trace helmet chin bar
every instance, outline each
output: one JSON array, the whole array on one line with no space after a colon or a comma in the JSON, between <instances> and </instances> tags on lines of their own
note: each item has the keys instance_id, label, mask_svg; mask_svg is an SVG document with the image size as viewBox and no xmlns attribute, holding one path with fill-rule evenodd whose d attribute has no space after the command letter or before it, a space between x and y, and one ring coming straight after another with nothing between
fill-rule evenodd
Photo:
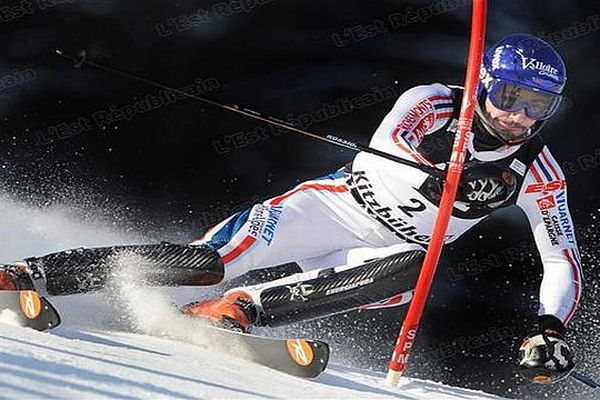
<instances>
[{"instance_id":1,"label":"helmet chin bar","mask_svg":"<svg viewBox=\"0 0 600 400\"><path fill-rule=\"evenodd\" d=\"M481 125L489 135L498 140L500 146L504 145L511 146L519 145L536 136L544 125L546 121L538 121L529 129L527 134L522 139L512 140L506 139L501 131L494 127L492 123L488 119L487 113L484 111L485 103L487 97L487 93L484 88L480 93L479 100L476 105L475 110Z\"/></svg>"}]
</instances>

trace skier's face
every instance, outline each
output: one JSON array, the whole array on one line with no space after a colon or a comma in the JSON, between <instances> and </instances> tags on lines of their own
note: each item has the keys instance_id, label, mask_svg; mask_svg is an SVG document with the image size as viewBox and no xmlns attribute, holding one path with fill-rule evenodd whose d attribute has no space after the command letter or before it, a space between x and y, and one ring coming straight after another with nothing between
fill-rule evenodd
<instances>
[{"instance_id":1,"label":"skier's face","mask_svg":"<svg viewBox=\"0 0 600 400\"><path fill-rule=\"evenodd\" d=\"M502 132L505 138L510 141L510 138L518 139L524 135L537 121L528 117L524 108L522 109L511 112L501 110L495 107L489 99L486 99L485 104L486 112L488 115L488 120L497 130Z\"/></svg>"}]
</instances>

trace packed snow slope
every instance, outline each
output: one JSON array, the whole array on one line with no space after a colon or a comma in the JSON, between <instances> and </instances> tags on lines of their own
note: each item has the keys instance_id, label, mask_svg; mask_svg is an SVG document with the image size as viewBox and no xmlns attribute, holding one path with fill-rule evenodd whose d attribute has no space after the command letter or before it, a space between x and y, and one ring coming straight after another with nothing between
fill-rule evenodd
<instances>
[{"instance_id":1,"label":"packed snow slope","mask_svg":"<svg viewBox=\"0 0 600 400\"><path fill-rule=\"evenodd\" d=\"M244 351L239 345L203 335L203 322L181 315L173 304L181 304L198 297L203 288L152 288L140 285L139 274L135 274L136 257L126 256L117 260L119 270L104 292L52 298L53 303L63 315L63 325L51 332L43 333L11 325L11 313L3 312L0 317L0 393L9 398L109 398L113 399L186 398L216 399L239 398L332 399L336 398L367 399L491 399L495 397L483 393L448 387L432 382L404 379L400 388L383 387L383 376L334 364L320 377L313 381L296 378L252 363L227 353Z\"/></svg>"},{"instance_id":2,"label":"packed snow slope","mask_svg":"<svg viewBox=\"0 0 600 400\"><path fill-rule=\"evenodd\" d=\"M105 314L97 319L92 306L90 315L85 316L76 312L70 317L66 316L62 326L48 333L44 333L0 323L0 397L16 399L31 398L104 398L117 399L182 398L222 399L226 398L339 399L494 399L498 398L483 393L444 386L433 382L403 379L400 388L388 388L383 385L384 375L361 371L334 364L317 380L303 380L227 355L212 351L182 325L165 326L162 332L155 331L151 334L99 328L107 323ZM90 310L88 297L78 295L56 303L59 309L82 308Z\"/></svg>"},{"instance_id":3,"label":"packed snow slope","mask_svg":"<svg viewBox=\"0 0 600 400\"><path fill-rule=\"evenodd\" d=\"M146 288L134 271L137 260L130 257L118 260L118 273L105 292L50 298L63 317L63 324L50 332L39 332L15 326L9 312L0 314L0 399L70 398L85 399L131 399L188 398L217 399L230 398L340 399L498 399L484 393L449 387L434 382L403 379L399 388L388 388L383 385L384 374L357 370L335 364L335 348L333 356L334 361L322 376L312 381L293 377L214 350L217 345L226 350L228 343L210 343L201 333L199 323L179 314L173 304L183 304L211 294L211 288ZM0 261L9 261L79 246L95 246L141 242L147 241L143 236L115 228L113 223L98 221L94 216L84 219L70 208L55 205L33 207L0 195L0 215L4 216L0 228Z\"/></svg>"}]
</instances>

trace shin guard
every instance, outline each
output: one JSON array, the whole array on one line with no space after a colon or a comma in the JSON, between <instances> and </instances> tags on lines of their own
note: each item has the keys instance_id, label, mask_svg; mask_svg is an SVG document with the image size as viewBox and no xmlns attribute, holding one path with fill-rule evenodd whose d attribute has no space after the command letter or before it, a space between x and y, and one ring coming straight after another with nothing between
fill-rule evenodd
<instances>
[{"instance_id":1,"label":"shin guard","mask_svg":"<svg viewBox=\"0 0 600 400\"><path fill-rule=\"evenodd\" d=\"M96 248L79 248L26 259L27 269L35 288L41 293L47 293L51 295L65 295L102 289L110 278L117 274L119 268L128 267L128 279L138 279L145 284L157 286L189 286L218 284L224 277L224 267L219 255L216 251L206 247L163 243L158 244L117 246Z\"/></svg>"},{"instance_id":2,"label":"shin guard","mask_svg":"<svg viewBox=\"0 0 600 400\"><path fill-rule=\"evenodd\" d=\"M306 275L306 280L283 278L278 286L276 281L253 288L241 288L251 294L258 306L259 314L256 326L277 326L331 315L355 309L365 305L380 301L413 289L417 280L425 254L424 251L416 250L381 258L352 268L335 268L319 270L317 275L309 273L298 276Z\"/></svg>"}]
</instances>

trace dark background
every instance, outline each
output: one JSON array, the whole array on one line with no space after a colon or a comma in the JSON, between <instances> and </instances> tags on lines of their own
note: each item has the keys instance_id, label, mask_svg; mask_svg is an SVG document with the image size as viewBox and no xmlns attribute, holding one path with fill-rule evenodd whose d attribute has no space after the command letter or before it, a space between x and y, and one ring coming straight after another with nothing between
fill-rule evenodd
<instances>
[{"instance_id":1,"label":"dark background","mask_svg":"<svg viewBox=\"0 0 600 400\"><path fill-rule=\"evenodd\" d=\"M101 62L179 88L201 79L210 83L204 96L228 104L234 103L286 120L301 120L309 130L334 133L365 144L398 95L414 85L434 82L463 83L471 7L466 1L247 0L248 10L222 9L218 1L56 0L20 2L0 1L0 190L32 204L68 203L83 214L94 213L155 240L191 241L209 226L256 201L283 192L299 182L328 173L351 160L354 153L287 132L281 132L247 118L191 100L180 100L103 126L93 117L102 112L116 111L158 92L156 88L90 68L77 69L53 53L56 48L75 54L85 49L90 60ZM594 398L589 390L570 380L547 388L523 384L513 370L518 344L533 326L541 268L526 221L518 211L510 210L491 218L446 249L412 359L410 375L519 398ZM565 58L569 75L566 98L557 116L546 127L543 136L565 170L570 185L569 200L582 251L588 287L580 310L568 333L583 372L600 380L597 265L598 173L600 169L600 140L597 136L596 97L600 88L600 7L595 1L539 1L490 3L487 38L488 44L511 33L524 32L545 36ZM290 328L313 333L332 342L337 359L355 366L384 371L403 313L397 311L354 313ZM372 105L351 110L342 109L327 119L318 110L377 90L396 93Z\"/></svg>"}]
</instances>

